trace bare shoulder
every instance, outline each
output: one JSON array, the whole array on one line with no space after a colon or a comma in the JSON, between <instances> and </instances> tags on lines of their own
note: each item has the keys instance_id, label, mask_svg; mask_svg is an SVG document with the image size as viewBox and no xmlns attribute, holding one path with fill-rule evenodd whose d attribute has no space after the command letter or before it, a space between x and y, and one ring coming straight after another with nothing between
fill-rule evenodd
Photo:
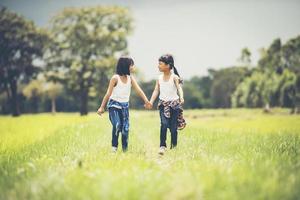
<instances>
[{"instance_id":1,"label":"bare shoulder","mask_svg":"<svg viewBox=\"0 0 300 200\"><path fill-rule=\"evenodd\" d=\"M130 77L130 78L135 80L134 74L133 76L132 74L128 76Z\"/></svg>"},{"instance_id":2,"label":"bare shoulder","mask_svg":"<svg viewBox=\"0 0 300 200\"><path fill-rule=\"evenodd\" d=\"M111 79L119 80L118 79L118 75L116 74L114 74Z\"/></svg>"},{"instance_id":3,"label":"bare shoulder","mask_svg":"<svg viewBox=\"0 0 300 200\"><path fill-rule=\"evenodd\" d=\"M178 75L174 74L173 75L174 80L179 80L180 79Z\"/></svg>"},{"instance_id":4,"label":"bare shoulder","mask_svg":"<svg viewBox=\"0 0 300 200\"><path fill-rule=\"evenodd\" d=\"M157 79L156 81L159 85L159 82L163 80L163 74L160 74Z\"/></svg>"},{"instance_id":5,"label":"bare shoulder","mask_svg":"<svg viewBox=\"0 0 300 200\"><path fill-rule=\"evenodd\" d=\"M128 76L130 77L131 82L136 82L136 78L132 75Z\"/></svg>"},{"instance_id":6,"label":"bare shoulder","mask_svg":"<svg viewBox=\"0 0 300 200\"><path fill-rule=\"evenodd\" d=\"M160 89L160 84L159 80L156 80L155 88Z\"/></svg>"},{"instance_id":7,"label":"bare shoulder","mask_svg":"<svg viewBox=\"0 0 300 200\"><path fill-rule=\"evenodd\" d=\"M115 84L116 85L114 85L115 87L118 82L118 76L119 75L115 74L111 77L111 82Z\"/></svg>"}]
</instances>

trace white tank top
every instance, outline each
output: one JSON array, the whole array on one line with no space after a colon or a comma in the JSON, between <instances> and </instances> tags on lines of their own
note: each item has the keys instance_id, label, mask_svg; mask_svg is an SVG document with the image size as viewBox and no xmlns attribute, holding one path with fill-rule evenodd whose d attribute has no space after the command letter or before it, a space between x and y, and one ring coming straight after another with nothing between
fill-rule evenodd
<instances>
[{"instance_id":1,"label":"white tank top","mask_svg":"<svg viewBox=\"0 0 300 200\"><path fill-rule=\"evenodd\" d=\"M179 97L177 93L177 89L174 80L174 76L172 73L168 81L164 81L163 79L163 75L164 74L160 75L158 80L159 82L160 96L158 97L162 100L167 101L171 101L179 99Z\"/></svg>"},{"instance_id":2,"label":"white tank top","mask_svg":"<svg viewBox=\"0 0 300 200\"><path fill-rule=\"evenodd\" d=\"M129 102L129 100L131 89L131 79L129 75L127 75L127 82L124 84L121 80L119 75L117 75L117 79L118 79L117 85L113 88L112 94L110 98L116 101L124 103L125 102Z\"/></svg>"}]
</instances>

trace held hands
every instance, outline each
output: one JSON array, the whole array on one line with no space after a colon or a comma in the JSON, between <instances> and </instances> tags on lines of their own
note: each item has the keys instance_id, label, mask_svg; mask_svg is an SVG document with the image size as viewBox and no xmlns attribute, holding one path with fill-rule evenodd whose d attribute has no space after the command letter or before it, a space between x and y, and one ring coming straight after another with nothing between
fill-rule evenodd
<instances>
[{"instance_id":1,"label":"held hands","mask_svg":"<svg viewBox=\"0 0 300 200\"><path fill-rule=\"evenodd\" d=\"M105 111L104 108L100 107L99 108L97 111L97 114L101 116Z\"/></svg>"},{"instance_id":2,"label":"held hands","mask_svg":"<svg viewBox=\"0 0 300 200\"><path fill-rule=\"evenodd\" d=\"M152 109L153 106L151 102L147 100L144 105L145 108L148 109Z\"/></svg>"}]
</instances>

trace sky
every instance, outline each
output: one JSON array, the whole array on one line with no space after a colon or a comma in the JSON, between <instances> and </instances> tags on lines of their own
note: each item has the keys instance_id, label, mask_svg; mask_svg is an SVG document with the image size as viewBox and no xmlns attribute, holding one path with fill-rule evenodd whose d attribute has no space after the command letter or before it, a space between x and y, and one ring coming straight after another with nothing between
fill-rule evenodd
<instances>
[{"instance_id":1,"label":"sky","mask_svg":"<svg viewBox=\"0 0 300 200\"><path fill-rule=\"evenodd\" d=\"M180 74L184 79L188 79L194 76L200 76L207 75L207 70L210 68L218 69L238 64L237 60L240 55L241 49L245 47L249 48L252 54L252 64L256 64L259 57L259 49L263 47L267 48L275 38L281 38L283 42L300 35L300 0L190 0L167 0L163 1L155 0L150 1L136 0L129 1L123 0L67 0L63 1L53 0L0 0L0 5L5 6L10 9L23 15L27 18L32 20L39 26L46 27L50 18L60 11L65 7L73 7L97 5L118 5L128 7L133 15L134 21L134 33L128 37L129 44L128 49L144 79L149 80L157 77L159 73L157 66L159 56L166 53L171 53L174 57L176 66Z\"/></svg>"}]
</instances>

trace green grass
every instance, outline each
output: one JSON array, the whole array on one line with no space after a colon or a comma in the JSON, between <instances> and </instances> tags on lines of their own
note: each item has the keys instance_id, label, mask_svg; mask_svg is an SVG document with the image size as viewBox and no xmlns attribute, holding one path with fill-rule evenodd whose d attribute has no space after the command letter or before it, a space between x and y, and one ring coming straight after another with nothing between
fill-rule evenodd
<instances>
[{"instance_id":1,"label":"green grass","mask_svg":"<svg viewBox=\"0 0 300 200\"><path fill-rule=\"evenodd\" d=\"M264 114L259 110L236 109L238 110L191 110L184 112L188 123L187 128L179 132L178 148L174 150L168 150L164 156L158 156L159 134L159 120L157 111L131 111L130 116L131 122L129 144L129 151L123 154L120 149L117 154L111 153L111 126L106 112L102 118L92 113L85 117L81 117L76 114L66 114L62 113L55 116L49 114L25 115L18 118L6 117L0 117L0 199L120 199L213 199L300 199L300 116L289 115L287 110L275 109L272 114Z\"/></svg>"}]
</instances>

